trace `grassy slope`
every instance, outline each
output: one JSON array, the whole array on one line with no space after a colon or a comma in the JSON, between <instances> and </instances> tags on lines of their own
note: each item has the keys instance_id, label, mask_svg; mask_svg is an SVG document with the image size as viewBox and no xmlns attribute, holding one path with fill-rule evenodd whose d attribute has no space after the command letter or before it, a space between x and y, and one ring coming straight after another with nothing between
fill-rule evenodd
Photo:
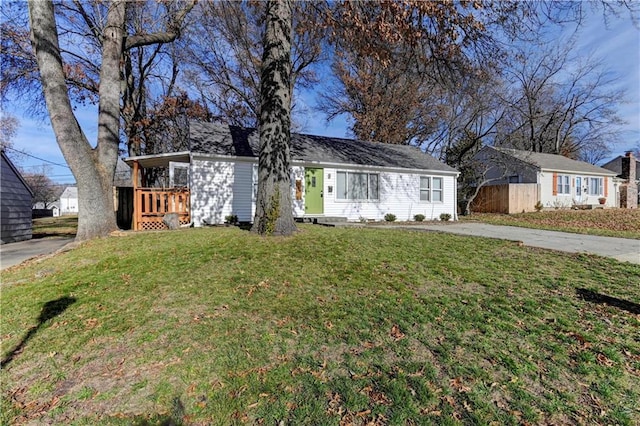
<instances>
[{"instance_id":1,"label":"grassy slope","mask_svg":"<svg viewBox=\"0 0 640 426\"><path fill-rule=\"evenodd\" d=\"M33 238L42 238L55 236L72 238L76 236L77 229L78 215L64 215L66 216L54 217L38 218L33 220Z\"/></svg>"},{"instance_id":2,"label":"grassy slope","mask_svg":"<svg viewBox=\"0 0 640 426\"><path fill-rule=\"evenodd\" d=\"M640 239L640 209L629 210L625 209L597 209L593 210L556 210L508 215L498 214L476 214L464 220L475 220L498 225L508 225L585 234L607 236L625 238Z\"/></svg>"},{"instance_id":3,"label":"grassy slope","mask_svg":"<svg viewBox=\"0 0 640 426\"><path fill-rule=\"evenodd\" d=\"M568 255L536 250L500 241L419 232L305 227L291 239L264 239L234 228L194 229L96 240L55 258L2 274L2 355L4 359L36 324L44 303L66 297L74 303L41 325L1 373L3 423L46 422L84 424L142 424L170 420L187 424L274 423L328 424L376 422L380 424L537 423L633 424L639 417L640 343L638 339L640 286L640 267L585 255ZM631 302L619 307L585 301L575 294L579 287Z\"/></svg>"}]
</instances>

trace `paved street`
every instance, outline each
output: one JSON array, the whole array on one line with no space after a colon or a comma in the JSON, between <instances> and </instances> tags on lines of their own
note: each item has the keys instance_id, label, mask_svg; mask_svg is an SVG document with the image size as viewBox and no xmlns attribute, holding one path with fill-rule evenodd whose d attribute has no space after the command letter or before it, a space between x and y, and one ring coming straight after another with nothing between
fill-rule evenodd
<instances>
[{"instance_id":1,"label":"paved street","mask_svg":"<svg viewBox=\"0 0 640 426\"><path fill-rule=\"evenodd\" d=\"M19 264L28 259L38 256L55 252L74 239L67 238L52 237L48 238L35 239L0 245L0 269L4 269Z\"/></svg>"}]
</instances>

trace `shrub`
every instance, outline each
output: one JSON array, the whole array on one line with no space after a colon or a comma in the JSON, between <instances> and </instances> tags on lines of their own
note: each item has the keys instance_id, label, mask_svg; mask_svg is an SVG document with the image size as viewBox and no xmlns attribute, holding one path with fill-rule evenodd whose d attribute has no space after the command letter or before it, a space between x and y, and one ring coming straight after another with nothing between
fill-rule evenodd
<instances>
[{"instance_id":1,"label":"shrub","mask_svg":"<svg viewBox=\"0 0 640 426\"><path fill-rule=\"evenodd\" d=\"M420 222L424 221L425 217L425 215L421 214L417 214L413 216L415 221Z\"/></svg>"},{"instance_id":2,"label":"shrub","mask_svg":"<svg viewBox=\"0 0 640 426\"><path fill-rule=\"evenodd\" d=\"M534 205L534 209L539 212L540 211L544 208L543 204L539 201Z\"/></svg>"},{"instance_id":3,"label":"shrub","mask_svg":"<svg viewBox=\"0 0 640 426\"><path fill-rule=\"evenodd\" d=\"M225 223L229 224L234 225L238 223L238 219L237 215L229 215L225 216Z\"/></svg>"},{"instance_id":4,"label":"shrub","mask_svg":"<svg viewBox=\"0 0 640 426\"><path fill-rule=\"evenodd\" d=\"M396 219L396 215L395 215L391 213L387 213L384 217L385 221L390 222L394 222Z\"/></svg>"},{"instance_id":5,"label":"shrub","mask_svg":"<svg viewBox=\"0 0 640 426\"><path fill-rule=\"evenodd\" d=\"M441 213L439 217L441 221L445 221L445 222L450 220L451 218L451 214L447 213Z\"/></svg>"}]
</instances>

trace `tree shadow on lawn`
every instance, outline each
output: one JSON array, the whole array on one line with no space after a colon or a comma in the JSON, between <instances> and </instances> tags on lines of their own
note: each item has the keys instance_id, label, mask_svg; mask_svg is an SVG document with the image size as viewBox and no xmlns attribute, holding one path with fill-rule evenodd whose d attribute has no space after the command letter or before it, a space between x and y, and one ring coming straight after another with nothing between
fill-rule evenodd
<instances>
[{"instance_id":1,"label":"tree shadow on lawn","mask_svg":"<svg viewBox=\"0 0 640 426\"><path fill-rule=\"evenodd\" d=\"M576 292L579 297L586 301L600 304L604 304L618 308L629 312L633 314L640 315L640 304L621 299L616 298L602 294L583 288L576 288Z\"/></svg>"},{"instance_id":2,"label":"tree shadow on lawn","mask_svg":"<svg viewBox=\"0 0 640 426\"><path fill-rule=\"evenodd\" d=\"M7 356L0 361L0 368L4 368L18 355L22 352L27 342L37 333L44 323L62 313L71 305L76 302L76 298L72 297L66 297L66 296L55 300L49 301L45 303L37 320L38 324L30 329L16 347L7 354Z\"/></svg>"}]
</instances>

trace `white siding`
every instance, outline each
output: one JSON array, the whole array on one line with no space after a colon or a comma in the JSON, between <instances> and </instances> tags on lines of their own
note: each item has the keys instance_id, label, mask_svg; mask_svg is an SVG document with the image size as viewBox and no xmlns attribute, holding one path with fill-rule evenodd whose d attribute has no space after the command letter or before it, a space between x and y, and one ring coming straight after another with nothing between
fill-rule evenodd
<instances>
[{"instance_id":1,"label":"white siding","mask_svg":"<svg viewBox=\"0 0 640 426\"><path fill-rule=\"evenodd\" d=\"M454 219L456 215L455 199L456 181L455 176L445 176L434 174L397 173L385 171L368 171L379 175L379 201L358 201L336 200L336 171L351 171L347 168L324 168L324 216L337 217L345 217L351 221L357 221L361 218L383 220L387 213L394 213L399 221L412 220L415 214L424 214L427 220L439 218L441 213L449 213ZM190 171L191 205L192 218L195 226L224 223L225 216L235 214L241 222L252 222L255 212L255 203L254 188L257 178L254 162L236 161L232 162L192 159ZM292 166L291 186L294 217L304 217L305 189L304 166ZM420 176L443 177L443 202L428 202L420 201ZM302 200L296 200L295 182L299 179L302 183Z\"/></svg>"},{"instance_id":2,"label":"white siding","mask_svg":"<svg viewBox=\"0 0 640 426\"><path fill-rule=\"evenodd\" d=\"M305 193L304 189L305 183L305 174L304 167L296 166L292 168L292 195L291 195L293 202L293 217L303 217L305 210L305 199L304 197ZM302 185L302 197L300 200L296 200L296 180L300 180Z\"/></svg>"},{"instance_id":3,"label":"white siding","mask_svg":"<svg viewBox=\"0 0 640 426\"><path fill-rule=\"evenodd\" d=\"M237 215L239 221L248 222L253 220L252 210L253 206L253 164L248 162L231 162L198 160L194 159L191 164L190 172L191 206L192 219L195 226L202 226L204 221L210 224L223 224L227 215Z\"/></svg>"},{"instance_id":4,"label":"white siding","mask_svg":"<svg viewBox=\"0 0 640 426\"><path fill-rule=\"evenodd\" d=\"M77 191L77 187L67 187L60 196L59 203L60 201L60 215L64 215L77 214L79 211L79 205Z\"/></svg>"},{"instance_id":5,"label":"white siding","mask_svg":"<svg viewBox=\"0 0 640 426\"><path fill-rule=\"evenodd\" d=\"M413 173L399 173L384 171L368 171L379 175L379 200L364 201L338 200L336 188L337 182L336 171L351 171L347 168L324 168L324 216L337 217L345 217L350 221L357 221L361 219L384 220L384 216L388 213L395 214L398 221L412 220L415 214L425 214L426 220L437 219L441 213L449 213L452 218L456 217L455 199L456 179L452 176L444 176L432 173L417 174ZM443 177L443 202L426 202L420 200L420 176ZM360 168L357 172L363 172Z\"/></svg>"},{"instance_id":6,"label":"white siding","mask_svg":"<svg viewBox=\"0 0 640 426\"><path fill-rule=\"evenodd\" d=\"M538 173L541 191L540 194L541 202L545 208L570 208L574 203L594 205L599 205L599 196L586 194L583 190L581 200L577 200L576 181L576 177L581 177L583 189L586 186L583 180L594 177L601 178L606 183L607 189L605 193L604 189L602 194L606 193L606 200L605 207L616 207L616 198L613 178L610 176L594 175L575 173L557 172L557 175L570 176L570 193L553 195L554 190L553 179L554 172L548 171Z\"/></svg>"}]
</instances>

